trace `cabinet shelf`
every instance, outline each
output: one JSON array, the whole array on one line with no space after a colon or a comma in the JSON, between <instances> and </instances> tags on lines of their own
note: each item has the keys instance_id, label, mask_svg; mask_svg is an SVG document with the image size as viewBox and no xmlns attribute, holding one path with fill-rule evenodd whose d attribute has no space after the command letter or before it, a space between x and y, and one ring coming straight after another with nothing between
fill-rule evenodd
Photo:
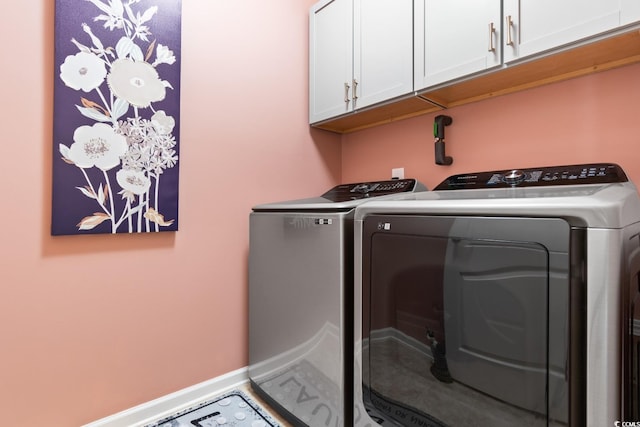
<instances>
[{"instance_id":1,"label":"cabinet shelf","mask_svg":"<svg viewBox=\"0 0 640 427\"><path fill-rule=\"evenodd\" d=\"M540 86L640 62L640 30L635 28L619 34L611 35L585 43L574 45L521 62L445 84L348 114L314 124L311 126L339 133L347 133L436 111Z\"/></svg>"}]
</instances>

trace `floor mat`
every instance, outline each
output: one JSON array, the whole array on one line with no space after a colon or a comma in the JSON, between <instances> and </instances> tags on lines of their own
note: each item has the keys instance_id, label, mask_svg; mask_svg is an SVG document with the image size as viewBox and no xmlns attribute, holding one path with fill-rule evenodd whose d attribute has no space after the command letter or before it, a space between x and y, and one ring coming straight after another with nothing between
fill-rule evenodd
<instances>
[{"instance_id":1,"label":"floor mat","mask_svg":"<svg viewBox=\"0 0 640 427\"><path fill-rule=\"evenodd\" d=\"M146 427L214 427L220 426L227 427L280 427L279 423L274 420L268 413L244 393L236 390L186 409L145 426Z\"/></svg>"}]
</instances>

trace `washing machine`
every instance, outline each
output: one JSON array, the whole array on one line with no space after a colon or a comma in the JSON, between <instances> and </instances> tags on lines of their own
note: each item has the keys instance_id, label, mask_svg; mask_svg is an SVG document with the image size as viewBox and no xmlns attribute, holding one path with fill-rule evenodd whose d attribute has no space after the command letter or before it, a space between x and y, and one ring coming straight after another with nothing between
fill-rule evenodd
<instances>
[{"instance_id":1,"label":"washing machine","mask_svg":"<svg viewBox=\"0 0 640 427\"><path fill-rule=\"evenodd\" d=\"M319 197L260 205L255 207L250 215L249 290L249 359L248 374L252 389L287 420L297 426L335 426L350 425L353 409L352 401L353 315L353 220L355 208L371 200L387 200L411 197L427 187L413 179L395 179L386 181L354 183L336 186Z\"/></svg>"},{"instance_id":2,"label":"washing machine","mask_svg":"<svg viewBox=\"0 0 640 427\"><path fill-rule=\"evenodd\" d=\"M465 425L500 426L611 426L640 420L638 387L639 345L640 196L619 165L600 163L480 172L454 175L429 192L416 194L413 200L372 201L356 208L355 220L354 373L354 425L451 426Z\"/></svg>"}]
</instances>

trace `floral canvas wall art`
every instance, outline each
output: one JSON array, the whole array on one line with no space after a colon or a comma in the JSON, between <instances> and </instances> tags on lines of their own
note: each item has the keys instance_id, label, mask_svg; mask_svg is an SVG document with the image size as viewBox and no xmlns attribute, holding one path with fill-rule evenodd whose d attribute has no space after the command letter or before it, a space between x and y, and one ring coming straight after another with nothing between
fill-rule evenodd
<instances>
[{"instance_id":1,"label":"floral canvas wall art","mask_svg":"<svg viewBox=\"0 0 640 427\"><path fill-rule=\"evenodd\" d=\"M141 233L178 230L178 224L181 0L56 0L53 150L52 235L63 235L98 233Z\"/></svg>"}]
</instances>

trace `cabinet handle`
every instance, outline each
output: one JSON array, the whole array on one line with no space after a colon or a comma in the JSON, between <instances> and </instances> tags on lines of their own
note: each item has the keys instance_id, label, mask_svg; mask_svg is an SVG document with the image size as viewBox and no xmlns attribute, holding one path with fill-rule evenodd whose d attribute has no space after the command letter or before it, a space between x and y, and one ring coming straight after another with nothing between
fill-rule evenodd
<instances>
[{"instance_id":1,"label":"cabinet handle","mask_svg":"<svg viewBox=\"0 0 640 427\"><path fill-rule=\"evenodd\" d=\"M506 24L507 40L506 44L509 46L513 46L514 44L512 36L513 22L512 17L513 16L509 15L506 18Z\"/></svg>"},{"instance_id":2,"label":"cabinet handle","mask_svg":"<svg viewBox=\"0 0 640 427\"><path fill-rule=\"evenodd\" d=\"M353 88L352 93L352 97L354 101L354 106L355 104L355 103L358 98L357 93L357 89L358 83L356 79L353 79L352 82Z\"/></svg>"},{"instance_id":3,"label":"cabinet handle","mask_svg":"<svg viewBox=\"0 0 640 427\"><path fill-rule=\"evenodd\" d=\"M350 87L348 83L345 82L344 85L344 102L348 104L350 100L349 99L349 91Z\"/></svg>"},{"instance_id":4,"label":"cabinet handle","mask_svg":"<svg viewBox=\"0 0 640 427\"><path fill-rule=\"evenodd\" d=\"M495 46L494 45L494 41L495 27L493 22L492 21L489 25L489 46L488 51L491 52L495 52L496 50Z\"/></svg>"}]
</instances>

